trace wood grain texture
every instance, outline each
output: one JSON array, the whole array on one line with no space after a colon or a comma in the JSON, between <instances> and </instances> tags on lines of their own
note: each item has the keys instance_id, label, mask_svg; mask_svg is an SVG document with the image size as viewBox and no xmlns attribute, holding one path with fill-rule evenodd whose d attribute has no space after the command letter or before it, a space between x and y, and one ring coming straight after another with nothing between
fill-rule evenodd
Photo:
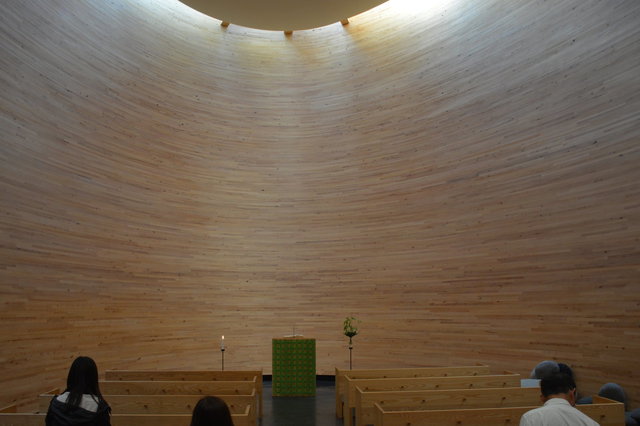
<instances>
[{"instance_id":1,"label":"wood grain texture","mask_svg":"<svg viewBox=\"0 0 640 426\"><path fill-rule=\"evenodd\" d=\"M355 417L347 416L344 421L345 426L353 425L362 426L373 423L375 415L374 404L378 403L388 411L397 406L400 410L408 408L419 410L445 410L457 408L482 408L505 407L520 407L540 404L540 388L507 387L492 389L488 387L476 388L475 384L471 386L460 387L454 390L435 390L409 391L405 390L397 391L376 391L372 392L366 391L356 386L354 394L344 406L353 406Z\"/></svg>"},{"instance_id":2,"label":"wood grain texture","mask_svg":"<svg viewBox=\"0 0 640 426\"><path fill-rule=\"evenodd\" d=\"M407 391L365 392L358 388L356 392L355 407L355 426L362 426L375 423L375 403L379 404L386 411L395 411L394 407L404 409L410 406L412 410L435 410L469 408L487 408L529 406L541 405L540 388L521 388L516 388L476 389L427 391Z\"/></svg>"},{"instance_id":3,"label":"wood grain texture","mask_svg":"<svg viewBox=\"0 0 640 426\"><path fill-rule=\"evenodd\" d=\"M219 336L226 335L226 369L261 368L270 374L271 339L295 331L317 340L317 371L323 375L348 366L347 340L341 333L342 319L349 314L363 320L353 353L355 368L399 367L486 364L525 375L542 359L557 359L574 367L582 393L594 393L606 381L624 385L635 409L640 402L637 366L640 338L640 2L629 0L606 2L594 0L483 2L457 0L436 11L408 13L389 4L350 19L350 23L285 35L222 26L174 1L127 0L101 1L0 1L0 351L0 407L62 384L72 358L83 353L95 358L100 369L219 369Z\"/></svg>"},{"instance_id":4,"label":"wood grain texture","mask_svg":"<svg viewBox=\"0 0 640 426\"><path fill-rule=\"evenodd\" d=\"M191 419L191 414L113 414L111 417L111 426L178 426L188 424ZM0 426L40 426L44 424L45 420L45 413L26 413L22 412L4 413L0 413ZM232 412L231 415L234 426L253 426L256 424L251 415L251 406L246 406L242 412L238 413Z\"/></svg>"},{"instance_id":5,"label":"wood grain texture","mask_svg":"<svg viewBox=\"0 0 640 426\"><path fill-rule=\"evenodd\" d=\"M255 396L256 388L255 381L208 381L204 382L190 381L101 381L100 386L101 392L105 395L218 395L250 395Z\"/></svg>"},{"instance_id":6,"label":"wood grain texture","mask_svg":"<svg viewBox=\"0 0 640 426\"><path fill-rule=\"evenodd\" d=\"M111 408L113 414L185 414L192 415L195 406L202 397L202 395L105 395L105 399ZM250 407L249 414L251 424L255 424L258 406L255 391L253 395L216 395L226 403L232 413L244 413L247 407ZM38 396L39 410L42 413L46 413L49 407L50 402L54 395L42 394Z\"/></svg>"},{"instance_id":7,"label":"wood grain texture","mask_svg":"<svg viewBox=\"0 0 640 426\"><path fill-rule=\"evenodd\" d=\"M434 424L445 426L469 426L473 425L482 426L512 425L518 424L523 414L530 410L538 407L540 405L513 407L481 408L475 409L427 410L408 410L404 411L394 410L388 411L379 404L375 404L376 412L374 426L420 426ZM577 409L581 411L602 426L616 426L624 423L624 407L622 403L610 400L601 400L592 404L578 405Z\"/></svg>"},{"instance_id":8,"label":"wood grain texture","mask_svg":"<svg viewBox=\"0 0 640 426\"><path fill-rule=\"evenodd\" d=\"M472 389L501 388L511 388L520 386L521 377L517 374L505 374L500 375L457 376L441 377L388 378L380 379L349 379L348 376L343 399L342 414L345 426L350 426L351 422L348 418L347 413L351 414L356 407L357 390L370 391L403 391L408 392L422 390ZM335 408L338 410L338 403Z\"/></svg>"},{"instance_id":9,"label":"wood grain texture","mask_svg":"<svg viewBox=\"0 0 640 426\"><path fill-rule=\"evenodd\" d=\"M343 418L344 405L346 397L349 391L349 383L346 376L350 379L375 379L398 378L416 378L437 377L490 375L490 370L488 365L476 365L474 366L425 367L386 369L341 369L336 367L334 376L335 380L335 408L337 418ZM396 389L407 389L411 388L410 381L401 380L396 382ZM390 390L389 385L390 381L384 380L385 386L384 390ZM366 390L370 390L368 385L360 385L360 387ZM435 386L434 382L426 386Z\"/></svg>"},{"instance_id":10,"label":"wood grain texture","mask_svg":"<svg viewBox=\"0 0 640 426\"><path fill-rule=\"evenodd\" d=\"M262 389L262 385L263 379L261 370L231 371L226 371L204 370L199 371L187 370L182 371L162 370L108 370L104 372L105 380L116 381L114 380L127 381L252 381L256 383L258 389Z\"/></svg>"}]
</instances>

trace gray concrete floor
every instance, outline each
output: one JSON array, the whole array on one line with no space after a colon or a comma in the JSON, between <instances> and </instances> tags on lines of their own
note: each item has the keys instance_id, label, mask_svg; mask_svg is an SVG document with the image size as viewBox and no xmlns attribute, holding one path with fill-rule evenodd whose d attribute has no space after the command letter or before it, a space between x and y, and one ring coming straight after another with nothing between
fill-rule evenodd
<instances>
[{"instance_id":1,"label":"gray concrete floor","mask_svg":"<svg viewBox=\"0 0 640 426\"><path fill-rule=\"evenodd\" d=\"M327 381L318 379L316 389L316 396L312 397L272 397L271 381L264 381L264 415L260 422L260 426L341 426L343 423L341 419L336 418L335 411L335 386L333 381Z\"/></svg>"}]
</instances>

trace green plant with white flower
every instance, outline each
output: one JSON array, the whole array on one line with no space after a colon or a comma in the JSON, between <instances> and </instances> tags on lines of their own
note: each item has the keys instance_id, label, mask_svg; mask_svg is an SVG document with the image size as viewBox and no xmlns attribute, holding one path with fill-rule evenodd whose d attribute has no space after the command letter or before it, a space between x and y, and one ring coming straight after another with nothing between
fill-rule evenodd
<instances>
[{"instance_id":1,"label":"green plant with white flower","mask_svg":"<svg viewBox=\"0 0 640 426\"><path fill-rule=\"evenodd\" d=\"M355 317L349 316L344 319L343 325L344 335L349 337L349 344L352 345L352 338L358 334L358 326L360 322Z\"/></svg>"}]
</instances>

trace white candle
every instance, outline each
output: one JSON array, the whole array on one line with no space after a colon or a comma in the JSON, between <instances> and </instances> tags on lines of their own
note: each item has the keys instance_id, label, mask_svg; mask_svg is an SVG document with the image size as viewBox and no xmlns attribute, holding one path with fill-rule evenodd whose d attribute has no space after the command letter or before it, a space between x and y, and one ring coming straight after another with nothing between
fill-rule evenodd
<instances>
[{"instance_id":1,"label":"white candle","mask_svg":"<svg viewBox=\"0 0 640 426\"><path fill-rule=\"evenodd\" d=\"M221 340L221 350L224 350L225 349L224 336L225 335L222 335Z\"/></svg>"}]
</instances>

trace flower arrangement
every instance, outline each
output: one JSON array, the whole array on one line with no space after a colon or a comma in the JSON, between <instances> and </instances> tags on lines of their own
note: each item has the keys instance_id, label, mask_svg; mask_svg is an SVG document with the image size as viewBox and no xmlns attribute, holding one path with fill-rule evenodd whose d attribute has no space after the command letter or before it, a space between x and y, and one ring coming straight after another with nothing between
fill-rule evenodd
<instances>
[{"instance_id":1,"label":"flower arrangement","mask_svg":"<svg viewBox=\"0 0 640 426\"><path fill-rule=\"evenodd\" d=\"M357 325L359 322L356 318L349 316L351 317L346 317L343 323L343 327L344 333L345 336L349 337L349 343L352 344L352 338L358 334L358 330Z\"/></svg>"},{"instance_id":2,"label":"flower arrangement","mask_svg":"<svg viewBox=\"0 0 640 426\"><path fill-rule=\"evenodd\" d=\"M349 316L344 319L343 325L343 330L345 336L349 337L349 368L352 369L352 353L353 345L352 338L358 334L358 330L357 325L359 325L359 321L355 317Z\"/></svg>"}]
</instances>

